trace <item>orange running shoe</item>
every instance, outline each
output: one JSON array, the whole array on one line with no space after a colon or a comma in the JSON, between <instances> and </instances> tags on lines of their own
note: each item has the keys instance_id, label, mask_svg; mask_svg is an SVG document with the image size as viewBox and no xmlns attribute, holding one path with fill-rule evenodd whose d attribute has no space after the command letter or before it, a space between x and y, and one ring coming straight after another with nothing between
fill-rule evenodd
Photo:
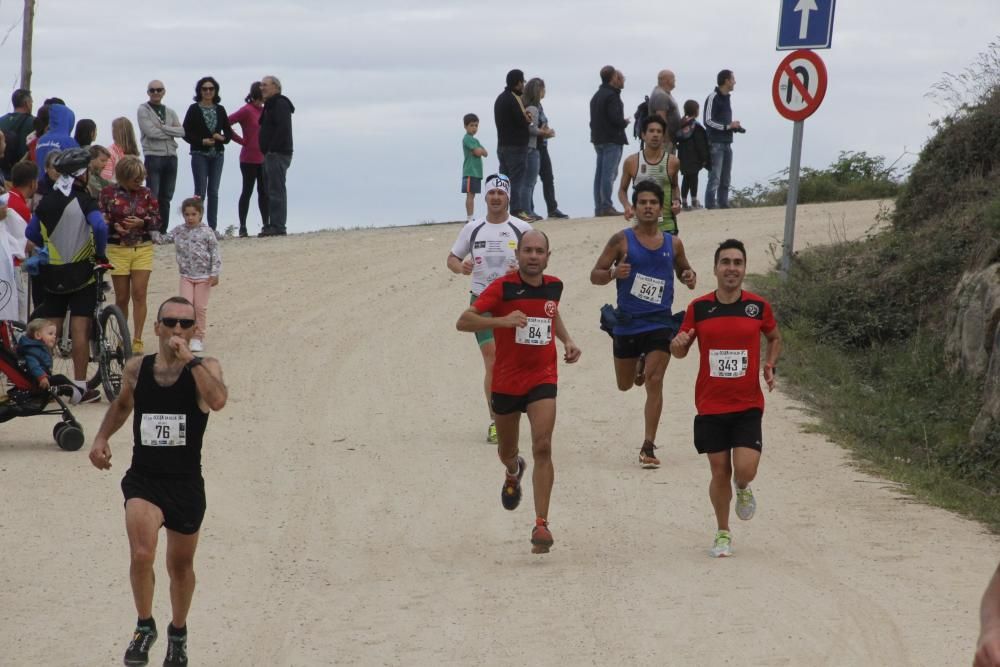
<instances>
[{"instance_id":1,"label":"orange running shoe","mask_svg":"<svg viewBox=\"0 0 1000 667\"><path fill-rule=\"evenodd\" d=\"M655 468L660 466L660 460L655 456L654 451L656 448L652 441L645 440L640 450L639 457L640 462L644 468Z\"/></svg>"},{"instance_id":2,"label":"orange running shoe","mask_svg":"<svg viewBox=\"0 0 1000 667\"><path fill-rule=\"evenodd\" d=\"M533 528L531 536L532 552L536 554L548 553L554 542L552 534L545 519L537 518L535 527Z\"/></svg>"}]
</instances>

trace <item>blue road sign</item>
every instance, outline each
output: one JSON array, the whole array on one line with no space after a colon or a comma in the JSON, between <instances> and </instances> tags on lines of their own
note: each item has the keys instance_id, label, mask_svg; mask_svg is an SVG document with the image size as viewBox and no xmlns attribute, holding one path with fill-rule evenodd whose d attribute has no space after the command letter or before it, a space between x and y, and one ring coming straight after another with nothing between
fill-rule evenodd
<instances>
[{"instance_id":1,"label":"blue road sign","mask_svg":"<svg viewBox=\"0 0 1000 667\"><path fill-rule=\"evenodd\" d=\"M827 49L831 47L834 12L836 0L781 0L781 6L776 50L815 49Z\"/></svg>"}]
</instances>

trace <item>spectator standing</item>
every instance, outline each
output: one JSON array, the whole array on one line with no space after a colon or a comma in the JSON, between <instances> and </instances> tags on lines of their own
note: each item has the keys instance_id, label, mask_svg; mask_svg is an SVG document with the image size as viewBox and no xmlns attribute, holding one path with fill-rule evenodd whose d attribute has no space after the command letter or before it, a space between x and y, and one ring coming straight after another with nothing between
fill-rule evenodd
<instances>
[{"instance_id":1,"label":"spectator standing","mask_svg":"<svg viewBox=\"0 0 1000 667\"><path fill-rule=\"evenodd\" d=\"M513 216L525 221L530 221L531 217L526 210L530 204L522 200L527 167L527 158L530 122L521 97L524 91L525 81L523 72L519 69L511 69L506 76L506 86L496 99L494 106L494 115L498 138L498 146L497 153L500 172L510 179L512 190L511 194L510 209Z\"/></svg>"},{"instance_id":2,"label":"spectator standing","mask_svg":"<svg viewBox=\"0 0 1000 667\"><path fill-rule=\"evenodd\" d=\"M537 122L540 127L548 131L546 136L539 136L538 140L539 162L540 160L539 176L542 183L543 195L546 205L549 219L564 219L570 217L559 210L554 190L554 178L550 155L548 149L548 141L555 137L555 131L549 127L548 119L541 101L545 98L546 90L544 80L538 79L540 86L538 93L538 117ZM534 210L533 201L531 210Z\"/></svg>"},{"instance_id":3,"label":"spectator standing","mask_svg":"<svg viewBox=\"0 0 1000 667\"><path fill-rule=\"evenodd\" d=\"M185 132L184 139L191 147L191 163L194 182L195 195L207 202L208 226L219 235L217 230L218 216L218 193L224 162L224 145L232 139L232 135L227 112L220 103L219 84L213 77L208 76L200 78L195 87L194 103L188 107L183 124Z\"/></svg>"},{"instance_id":4,"label":"spectator standing","mask_svg":"<svg viewBox=\"0 0 1000 667\"><path fill-rule=\"evenodd\" d=\"M261 78L261 90L264 100L264 105L260 123L259 147L264 156L264 172L269 212L267 224L261 232L259 236L282 236L286 234L287 214L287 199L286 176L292 160L293 145L292 116L296 109L289 99L282 94L282 86L280 80L273 76L269 75Z\"/></svg>"},{"instance_id":5,"label":"spectator standing","mask_svg":"<svg viewBox=\"0 0 1000 667\"><path fill-rule=\"evenodd\" d=\"M703 208L698 199L698 187L699 173L701 169L711 170L711 164L706 130L697 120L699 113L699 104L694 100L687 100L684 105L685 115L682 120L677 147L682 177L681 188L682 208L686 210ZM691 198L689 204L689 193Z\"/></svg>"},{"instance_id":6,"label":"spectator standing","mask_svg":"<svg viewBox=\"0 0 1000 667\"><path fill-rule=\"evenodd\" d=\"M462 118L466 133L462 139L463 155L463 167L461 192L466 195L466 204L467 222L471 222L474 218L474 207L475 195L480 194L483 171L482 158L488 155L488 152L475 137L479 127L479 117L475 114L469 113Z\"/></svg>"},{"instance_id":7,"label":"spectator standing","mask_svg":"<svg viewBox=\"0 0 1000 667\"><path fill-rule=\"evenodd\" d=\"M175 189L178 168L176 139L184 137L185 131L175 111L162 103L165 93L165 87L162 81L154 80L147 85L148 101L138 107L137 114L141 142L147 176L146 185L157 200L160 217L160 231L164 232L168 231L170 206Z\"/></svg>"},{"instance_id":8,"label":"spectator standing","mask_svg":"<svg viewBox=\"0 0 1000 667\"><path fill-rule=\"evenodd\" d=\"M260 129L260 121L264 104L260 81L252 82L249 93L245 99L245 105L228 117L231 125L240 124L242 132L242 136L233 129L233 140L242 147L240 154L240 167L242 178L242 189L238 205L239 221L239 237L247 237L248 233L246 224L251 196L256 185L258 205L262 221L262 229L268 227L268 201L264 178L264 156L260 149L259 137Z\"/></svg>"},{"instance_id":9,"label":"spectator standing","mask_svg":"<svg viewBox=\"0 0 1000 667\"><path fill-rule=\"evenodd\" d=\"M87 188L88 192L95 201L99 199L101 191L109 185L113 184L111 180L104 179L101 175L110 157L110 152L104 147L100 145L94 144L89 147L91 159L87 184Z\"/></svg>"},{"instance_id":10,"label":"spectator standing","mask_svg":"<svg viewBox=\"0 0 1000 667\"><path fill-rule=\"evenodd\" d=\"M681 118L679 106L671 93L676 85L676 78L674 72L665 69L659 72L657 82L649 97L649 113L657 115L667 122L667 144L670 154L676 154L677 135L681 124Z\"/></svg>"},{"instance_id":11,"label":"spectator standing","mask_svg":"<svg viewBox=\"0 0 1000 667\"><path fill-rule=\"evenodd\" d=\"M97 131L96 123L91 119L81 119L77 121L74 133L74 139L81 148L88 148L96 141Z\"/></svg>"},{"instance_id":12,"label":"spectator standing","mask_svg":"<svg viewBox=\"0 0 1000 667\"><path fill-rule=\"evenodd\" d=\"M101 174L102 178L114 183L117 163L125 156L139 157L140 153L134 127L129 119L125 117L118 117L112 121L112 136L113 142L108 148L110 157Z\"/></svg>"},{"instance_id":13,"label":"spectator standing","mask_svg":"<svg viewBox=\"0 0 1000 667\"><path fill-rule=\"evenodd\" d=\"M16 89L11 98L14 110L0 118L0 132L4 137L6 145L3 152L0 156L0 169L5 179L9 180L13 165L22 159L27 151L27 139L33 129L34 116L32 116L33 101L30 91L23 89Z\"/></svg>"},{"instance_id":14,"label":"spectator standing","mask_svg":"<svg viewBox=\"0 0 1000 667\"><path fill-rule=\"evenodd\" d=\"M703 112L709 147L711 164L705 196L705 209L729 208L729 191L732 163L732 144L734 131L743 131L740 122L733 119L730 97L735 85L735 76L731 70L725 69L717 74L717 88L707 97Z\"/></svg>"},{"instance_id":15,"label":"spectator standing","mask_svg":"<svg viewBox=\"0 0 1000 667\"><path fill-rule=\"evenodd\" d=\"M158 203L149 188L144 186L146 172L142 161L137 156L127 155L116 164L116 184L107 185L100 193L99 207L108 225L107 257L112 265L111 275L117 305L128 318L130 300L133 314L132 349L134 354L143 354L143 334L147 311L147 294L154 256L152 232L160 229Z\"/></svg>"},{"instance_id":16,"label":"spectator standing","mask_svg":"<svg viewBox=\"0 0 1000 667\"><path fill-rule=\"evenodd\" d=\"M75 124L75 116L71 109L61 103L46 104L48 115L47 130L39 137L35 147L36 164L42 165L46 164L46 157L50 151L63 151L67 149L77 147L77 143L70 134ZM39 192L45 195L48 191L48 184L44 172L39 179ZM40 109L39 116L43 116Z\"/></svg>"},{"instance_id":17,"label":"spectator standing","mask_svg":"<svg viewBox=\"0 0 1000 667\"><path fill-rule=\"evenodd\" d=\"M530 217L529 223L539 221L543 218L535 212L533 199L534 191L539 176L541 164L540 159L539 142L555 133L550 129L541 125L540 114L541 99L544 92L544 82L539 78L533 78L526 84L523 100L530 123L529 128L529 139L526 164L526 172L521 200L526 204L526 211Z\"/></svg>"},{"instance_id":18,"label":"spectator standing","mask_svg":"<svg viewBox=\"0 0 1000 667\"><path fill-rule=\"evenodd\" d=\"M608 65L600 70L601 85L590 101L590 118L591 140L596 152L596 165L593 191L595 216L622 216L622 212L613 208L611 197L624 145L628 144L625 132L630 120L625 117L621 94L624 84L624 75L612 66Z\"/></svg>"},{"instance_id":19,"label":"spectator standing","mask_svg":"<svg viewBox=\"0 0 1000 667\"><path fill-rule=\"evenodd\" d=\"M187 199L182 203L182 212L185 225L176 227L170 235L174 243L180 277L179 294L192 303L195 312L196 326L190 347L192 352L200 352L204 350L204 339L207 332L207 307L212 287L218 286L222 263L220 250L217 238L203 222L203 206L201 200L196 197Z\"/></svg>"}]
</instances>

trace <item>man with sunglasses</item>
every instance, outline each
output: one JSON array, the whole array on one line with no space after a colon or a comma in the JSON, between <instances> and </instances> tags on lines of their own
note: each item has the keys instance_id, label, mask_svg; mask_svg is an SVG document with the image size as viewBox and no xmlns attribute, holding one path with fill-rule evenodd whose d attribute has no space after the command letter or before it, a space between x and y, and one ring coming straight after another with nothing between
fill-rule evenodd
<instances>
[{"instance_id":1,"label":"man with sunglasses","mask_svg":"<svg viewBox=\"0 0 1000 667\"><path fill-rule=\"evenodd\" d=\"M145 165L147 173L146 184L158 202L161 221L161 231L168 231L170 204L175 188L177 172L177 138L183 138L185 131L175 111L162 103L166 88L161 80L152 80L147 87L148 101L138 107L137 116Z\"/></svg>"},{"instance_id":2,"label":"man with sunglasses","mask_svg":"<svg viewBox=\"0 0 1000 667\"><path fill-rule=\"evenodd\" d=\"M167 544L166 555L171 595L172 619L168 629L168 645L164 665L187 665L186 622L195 586L193 561L206 504L201 467L202 442L210 410L219 411L225 406L228 394L218 360L193 356L189 344L194 332L195 316L193 304L181 297L170 297L160 306L154 330L159 339L158 353L132 359L127 363L120 394L106 413L89 454L92 464L100 470L111 469L110 438L133 413L133 462L120 484L125 498L125 519L131 554L130 577L138 621L123 661L127 665L147 665L149 650L158 636L152 613L154 586L153 565L160 526L166 527Z\"/></svg>"}]
</instances>

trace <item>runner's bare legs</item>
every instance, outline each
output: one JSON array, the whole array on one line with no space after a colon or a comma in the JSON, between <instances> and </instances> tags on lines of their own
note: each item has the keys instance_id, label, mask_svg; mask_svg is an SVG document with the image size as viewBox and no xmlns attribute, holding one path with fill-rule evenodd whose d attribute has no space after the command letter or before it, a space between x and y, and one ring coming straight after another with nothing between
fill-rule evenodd
<instances>
[{"instance_id":1,"label":"runner's bare legs","mask_svg":"<svg viewBox=\"0 0 1000 667\"><path fill-rule=\"evenodd\" d=\"M551 454L551 444L556 416L556 399L550 398L534 401L527 406L527 412L531 426L532 442L532 449L534 464L532 480L536 517L547 520L551 494L554 482L554 470Z\"/></svg>"}]
</instances>

